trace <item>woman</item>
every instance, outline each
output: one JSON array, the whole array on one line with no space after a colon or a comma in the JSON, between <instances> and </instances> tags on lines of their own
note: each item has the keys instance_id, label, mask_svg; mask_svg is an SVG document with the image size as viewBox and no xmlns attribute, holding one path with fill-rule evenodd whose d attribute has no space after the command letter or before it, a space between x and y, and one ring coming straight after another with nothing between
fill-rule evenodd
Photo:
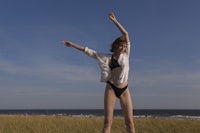
<instances>
[{"instance_id":1,"label":"woman","mask_svg":"<svg viewBox=\"0 0 200 133\"><path fill-rule=\"evenodd\" d=\"M129 67L130 45L129 37L128 33L118 21L113 13L110 13L109 16L110 20L115 24L122 34L122 36L118 37L112 44L111 49L110 51L114 54L105 54L99 53L93 50L74 43L68 41L64 41L64 44L69 47L72 47L84 52L90 56L98 60L99 65L101 69L101 81L107 83L106 85L104 97L104 122L103 133L110 133L113 118L113 114L115 103L117 98L119 98L121 106L125 119L125 123L127 128L127 132L130 133L135 133L135 130L133 120L133 110L131 97L130 92L128 88L128 79Z\"/></svg>"}]
</instances>

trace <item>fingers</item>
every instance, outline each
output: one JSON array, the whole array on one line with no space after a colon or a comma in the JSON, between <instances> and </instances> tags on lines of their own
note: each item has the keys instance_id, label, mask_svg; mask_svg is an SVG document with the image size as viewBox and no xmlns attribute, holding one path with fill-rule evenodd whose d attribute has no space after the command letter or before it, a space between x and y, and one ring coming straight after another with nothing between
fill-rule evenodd
<instances>
[{"instance_id":1,"label":"fingers","mask_svg":"<svg viewBox=\"0 0 200 133\"><path fill-rule=\"evenodd\" d=\"M63 41L64 45L70 47L71 46L71 42L65 41Z\"/></svg>"},{"instance_id":2,"label":"fingers","mask_svg":"<svg viewBox=\"0 0 200 133\"><path fill-rule=\"evenodd\" d=\"M113 18L114 14L113 13L109 13L109 17L112 18Z\"/></svg>"},{"instance_id":3,"label":"fingers","mask_svg":"<svg viewBox=\"0 0 200 133\"><path fill-rule=\"evenodd\" d=\"M112 21L113 19L114 21L115 17L114 13L109 13L109 17Z\"/></svg>"},{"instance_id":4,"label":"fingers","mask_svg":"<svg viewBox=\"0 0 200 133\"><path fill-rule=\"evenodd\" d=\"M114 13L112 12L110 13L109 14L109 15L114 16Z\"/></svg>"}]
</instances>

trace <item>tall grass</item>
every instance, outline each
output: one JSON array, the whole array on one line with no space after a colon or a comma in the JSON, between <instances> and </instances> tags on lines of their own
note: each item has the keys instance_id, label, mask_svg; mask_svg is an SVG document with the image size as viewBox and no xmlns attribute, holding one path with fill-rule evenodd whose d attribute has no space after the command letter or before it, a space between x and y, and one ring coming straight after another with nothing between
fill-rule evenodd
<instances>
[{"instance_id":1,"label":"tall grass","mask_svg":"<svg viewBox=\"0 0 200 133\"><path fill-rule=\"evenodd\" d=\"M60 116L36 116L32 115L28 116L18 115L0 115L0 133L101 133L101 132L103 125L103 118L89 118ZM151 118L138 118L134 119L136 131L136 133L200 133L200 121L198 120L180 120L176 119L158 118L159 119ZM114 118L114 120L112 128L112 133L126 133L126 130L123 118L117 117L118 118Z\"/></svg>"},{"instance_id":2,"label":"tall grass","mask_svg":"<svg viewBox=\"0 0 200 133\"><path fill-rule=\"evenodd\" d=\"M136 127L136 129L137 133L200 133L200 120L196 120L182 119L174 119L160 118L156 119L150 118L152 119L137 119L135 123Z\"/></svg>"}]
</instances>

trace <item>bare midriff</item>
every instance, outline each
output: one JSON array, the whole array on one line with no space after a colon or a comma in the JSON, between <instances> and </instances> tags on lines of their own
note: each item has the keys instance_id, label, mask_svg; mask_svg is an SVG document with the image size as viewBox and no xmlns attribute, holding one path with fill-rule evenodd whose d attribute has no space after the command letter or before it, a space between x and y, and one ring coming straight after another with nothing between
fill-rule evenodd
<instances>
[{"instance_id":1,"label":"bare midriff","mask_svg":"<svg viewBox=\"0 0 200 133\"><path fill-rule=\"evenodd\" d=\"M122 88L128 85L128 82L119 83L117 82L119 78L121 70L120 66L119 68L116 68L111 71L111 76L112 74L111 78L112 77L110 80L110 82L114 84L116 87L121 88Z\"/></svg>"}]
</instances>

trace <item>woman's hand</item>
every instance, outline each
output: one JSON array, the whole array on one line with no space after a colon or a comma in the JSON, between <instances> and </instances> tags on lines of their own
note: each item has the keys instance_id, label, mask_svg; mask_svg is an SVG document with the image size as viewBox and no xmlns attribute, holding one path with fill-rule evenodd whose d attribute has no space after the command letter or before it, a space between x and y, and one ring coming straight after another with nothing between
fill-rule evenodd
<instances>
[{"instance_id":1,"label":"woman's hand","mask_svg":"<svg viewBox=\"0 0 200 133\"><path fill-rule=\"evenodd\" d=\"M113 14L115 13L109 13L109 18L113 21L117 20L116 19L115 15Z\"/></svg>"},{"instance_id":2,"label":"woman's hand","mask_svg":"<svg viewBox=\"0 0 200 133\"><path fill-rule=\"evenodd\" d=\"M73 45L72 42L67 41L63 41L64 45L68 47L71 47Z\"/></svg>"}]
</instances>

